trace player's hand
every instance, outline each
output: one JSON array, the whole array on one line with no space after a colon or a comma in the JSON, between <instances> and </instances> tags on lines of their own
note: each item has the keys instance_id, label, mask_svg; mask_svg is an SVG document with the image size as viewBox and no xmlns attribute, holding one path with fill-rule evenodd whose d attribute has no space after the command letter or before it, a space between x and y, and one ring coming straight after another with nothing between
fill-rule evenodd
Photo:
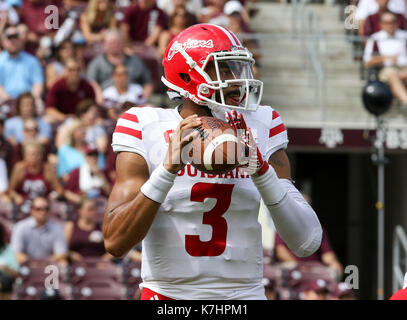
<instances>
[{"instance_id":1,"label":"player's hand","mask_svg":"<svg viewBox=\"0 0 407 320\"><path fill-rule=\"evenodd\" d=\"M242 151L244 154L241 158L246 160L239 164L239 169L247 174L252 175L256 174L260 171L268 166L267 162L263 160L261 153L258 148L257 144L250 129L247 126L242 114L238 113L234 110L231 112L233 113L225 112L226 121L237 131L238 135L238 139L242 146Z\"/></svg>"},{"instance_id":2,"label":"player's hand","mask_svg":"<svg viewBox=\"0 0 407 320\"><path fill-rule=\"evenodd\" d=\"M191 129L198 126L202 124L200 118L196 115L192 115L182 120L174 132L170 140L166 157L164 161L164 168L170 172L174 174L183 169L186 164L182 160L182 152L183 148L191 142L191 141L200 134L196 131Z\"/></svg>"}]
</instances>

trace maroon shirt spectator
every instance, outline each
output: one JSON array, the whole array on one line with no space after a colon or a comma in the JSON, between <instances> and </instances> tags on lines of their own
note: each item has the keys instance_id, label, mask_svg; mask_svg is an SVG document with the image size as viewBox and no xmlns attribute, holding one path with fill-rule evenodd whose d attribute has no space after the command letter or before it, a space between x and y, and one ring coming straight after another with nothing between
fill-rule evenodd
<instances>
[{"instance_id":1,"label":"maroon shirt spectator","mask_svg":"<svg viewBox=\"0 0 407 320\"><path fill-rule=\"evenodd\" d=\"M322 263L335 270L338 276L341 276L343 272L343 267L339 261L338 261L329 241L326 230L327 229L323 228L323 234L321 244L319 249L313 254L307 257L298 257L294 255L291 251L286 245L280 236L276 233L274 248L275 252L275 258L277 262L318 262Z\"/></svg>"},{"instance_id":2,"label":"maroon shirt spectator","mask_svg":"<svg viewBox=\"0 0 407 320\"><path fill-rule=\"evenodd\" d=\"M81 79L77 90L73 92L68 88L67 82L65 78L62 78L55 83L48 93L46 99L46 107L55 107L63 113L68 114L75 114L76 110L76 106L80 103L79 102L85 99L94 99L95 95L94 91L91 85L85 80Z\"/></svg>"},{"instance_id":3,"label":"maroon shirt spectator","mask_svg":"<svg viewBox=\"0 0 407 320\"><path fill-rule=\"evenodd\" d=\"M56 81L49 91L46 98L46 115L52 123L53 122L64 121L68 115L72 115L76 113L76 108L80 101L87 99L95 100L95 93L93 87L85 80L81 78L80 73L81 69L77 61L69 59L66 64L67 73L64 77Z\"/></svg>"},{"instance_id":4,"label":"maroon shirt spectator","mask_svg":"<svg viewBox=\"0 0 407 320\"><path fill-rule=\"evenodd\" d=\"M97 220L97 210L94 200L86 198L79 206L77 220L67 222L64 227L64 231L69 250L69 256L71 260L75 262L87 257L101 257L106 260L112 259L112 256L106 253L103 240L101 225Z\"/></svg>"},{"instance_id":5,"label":"maroon shirt spectator","mask_svg":"<svg viewBox=\"0 0 407 320\"><path fill-rule=\"evenodd\" d=\"M21 22L27 25L28 29L31 32L35 34L46 34L51 32L56 30L48 28L47 29L46 20L53 11L46 11L47 6L54 6L58 7L60 13L62 12L63 4L63 0L23 0L23 4L20 15ZM61 18L60 14L58 18ZM61 22L61 19L58 20Z\"/></svg>"},{"instance_id":6,"label":"maroon shirt spectator","mask_svg":"<svg viewBox=\"0 0 407 320\"><path fill-rule=\"evenodd\" d=\"M364 30L363 35L365 36L369 36L381 30L381 25L380 18L382 13L378 12L367 17L364 26ZM394 14L397 18L399 26L398 28L403 30L407 30L407 20L402 14L394 13Z\"/></svg>"},{"instance_id":7,"label":"maroon shirt spectator","mask_svg":"<svg viewBox=\"0 0 407 320\"><path fill-rule=\"evenodd\" d=\"M323 234L320 248L313 254L307 257L299 257L295 256L295 259L300 262L304 262L313 261L321 262L322 260L322 255L327 252L332 252L333 250L326 234L326 231L323 227ZM283 246L289 250L282 238L276 232L275 241L275 251L279 245ZM277 262L282 262L282 261L278 259L277 254L275 254L275 255Z\"/></svg>"},{"instance_id":8,"label":"maroon shirt spectator","mask_svg":"<svg viewBox=\"0 0 407 320\"><path fill-rule=\"evenodd\" d=\"M130 39L137 42L144 42L148 45L154 45L158 38L159 34L162 30L167 28L168 18L165 12L158 8L154 0L140 0L139 2L131 6L125 11L125 15L121 26L125 34L127 34Z\"/></svg>"}]
</instances>

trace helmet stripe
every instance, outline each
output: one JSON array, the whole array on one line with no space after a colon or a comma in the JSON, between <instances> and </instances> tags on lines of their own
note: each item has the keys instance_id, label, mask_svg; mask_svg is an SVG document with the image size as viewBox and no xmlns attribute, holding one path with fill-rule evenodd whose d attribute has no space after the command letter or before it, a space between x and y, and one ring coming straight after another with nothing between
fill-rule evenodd
<instances>
[{"instance_id":1,"label":"helmet stripe","mask_svg":"<svg viewBox=\"0 0 407 320\"><path fill-rule=\"evenodd\" d=\"M233 46L237 46L240 44L238 44L233 36L230 31L229 31L225 28L222 27L218 25L213 24L209 24L211 25L215 27L216 27L222 31L227 35Z\"/></svg>"}]
</instances>

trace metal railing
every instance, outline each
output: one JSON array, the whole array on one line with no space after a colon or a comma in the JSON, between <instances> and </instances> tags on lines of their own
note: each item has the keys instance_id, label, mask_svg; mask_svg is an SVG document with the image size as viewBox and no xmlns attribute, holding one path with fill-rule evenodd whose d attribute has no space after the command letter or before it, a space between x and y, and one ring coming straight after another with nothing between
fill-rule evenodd
<instances>
[{"instance_id":1,"label":"metal railing","mask_svg":"<svg viewBox=\"0 0 407 320\"><path fill-rule=\"evenodd\" d=\"M403 228L399 225L395 227L393 242L393 276L392 291L393 293L403 287L404 283L404 276L407 270L407 237L405 232ZM404 257L401 255L404 254Z\"/></svg>"}]
</instances>

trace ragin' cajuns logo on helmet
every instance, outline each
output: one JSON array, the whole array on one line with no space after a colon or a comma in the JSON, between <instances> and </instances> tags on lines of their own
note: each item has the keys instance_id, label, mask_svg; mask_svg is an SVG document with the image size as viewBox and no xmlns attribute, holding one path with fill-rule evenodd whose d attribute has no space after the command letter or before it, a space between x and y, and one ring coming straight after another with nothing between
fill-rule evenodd
<instances>
[{"instance_id":1,"label":"ragin' cajuns logo on helmet","mask_svg":"<svg viewBox=\"0 0 407 320\"><path fill-rule=\"evenodd\" d=\"M175 54L179 52L180 48L184 49L185 50L192 48L199 48L197 47L206 48L213 48L213 40L198 40L188 39L185 43L180 43L177 41L174 42L168 52L167 59L170 60L174 57Z\"/></svg>"}]
</instances>

